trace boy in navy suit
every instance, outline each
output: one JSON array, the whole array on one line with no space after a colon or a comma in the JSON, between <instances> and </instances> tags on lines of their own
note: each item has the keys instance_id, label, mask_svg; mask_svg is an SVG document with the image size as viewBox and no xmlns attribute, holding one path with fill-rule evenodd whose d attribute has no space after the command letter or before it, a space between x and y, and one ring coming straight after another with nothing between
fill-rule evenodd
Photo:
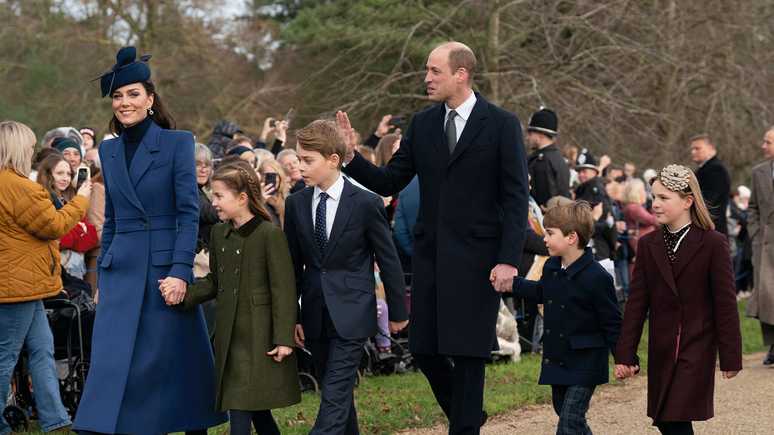
<instances>
[{"instance_id":1,"label":"boy in navy suit","mask_svg":"<svg viewBox=\"0 0 774 435\"><path fill-rule=\"evenodd\" d=\"M391 236L382 199L376 195L356 187L342 177L340 171L346 151L345 135L335 122L318 120L297 132L297 150L302 177L308 187L287 198L285 208L285 229L295 269L298 294L301 300L296 332L296 345L310 350L319 376L322 380L322 398L318 416L311 434L358 434L358 428L353 396L353 388L366 339L377 334L374 257L379 265L387 299L390 333L398 332L408 324L408 316L404 277Z\"/></svg>"},{"instance_id":2,"label":"boy in navy suit","mask_svg":"<svg viewBox=\"0 0 774 435\"><path fill-rule=\"evenodd\" d=\"M544 352L539 384L551 384L553 406L559 418L557 435L591 434L585 416L596 385L608 383L608 348L614 355L621 328L622 318L616 296L612 277L594 258L591 248L586 247L595 229L590 206L584 201L561 201L549 208L543 221L546 232L545 241L551 258L546 261L539 281L529 281L519 277L514 278L513 292L515 296L544 305Z\"/></svg>"}]
</instances>

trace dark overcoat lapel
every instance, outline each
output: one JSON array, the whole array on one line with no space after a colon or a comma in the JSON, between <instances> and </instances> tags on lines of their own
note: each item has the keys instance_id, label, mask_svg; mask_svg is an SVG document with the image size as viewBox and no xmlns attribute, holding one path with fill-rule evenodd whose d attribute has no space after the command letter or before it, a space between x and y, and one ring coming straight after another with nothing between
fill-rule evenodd
<instances>
[{"instance_id":1,"label":"dark overcoat lapel","mask_svg":"<svg viewBox=\"0 0 774 435\"><path fill-rule=\"evenodd\" d=\"M438 104L433 110L431 115L430 128L432 138L441 159L445 165L449 163L450 156L445 136L445 127L444 123L445 119L445 104Z\"/></svg>"}]
</instances>

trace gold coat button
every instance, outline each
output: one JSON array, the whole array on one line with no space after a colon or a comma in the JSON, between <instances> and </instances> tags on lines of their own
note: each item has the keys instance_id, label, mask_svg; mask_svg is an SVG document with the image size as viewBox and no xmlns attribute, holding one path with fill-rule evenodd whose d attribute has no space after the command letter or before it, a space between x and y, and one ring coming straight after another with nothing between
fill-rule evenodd
<instances>
[{"instance_id":1,"label":"gold coat button","mask_svg":"<svg viewBox=\"0 0 774 435\"><path fill-rule=\"evenodd\" d=\"M556 277L558 274L555 270L553 273L553 277L554 275Z\"/></svg>"},{"instance_id":2,"label":"gold coat button","mask_svg":"<svg viewBox=\"0 0 774 435\"><path fill-rule=\"evenodd\" d=\"M552 305L553 301L552 303L552 300L548 300L547 304L550 305Z\"/></svg>"},{"instance_id":3,"label":"gold coat button","mask_svg":"<svg viewBox=\"0 0 774 435\"><path fill-rule=\"evenodd\" d=\"M226 246L222 247L222 252L225 252L226 251L226 247L224 247Z\"/></svg>"},{"instance_id":4,"label":"gold coat button","mask_svg":"<svg viewBox=\"0 0 774 435\"><path fill-rule=\"evenodd\" d=\"M559 336L559 338L564 338L563 334L560 333Z\"/></svg>"},{"instance_id":5,"label":"gold coat button","mask_svg":"<svg viewBox=\"0 0 774 435\"><path fill-rule=\"evenodd\" d=\"M563 305L561 305L560 308L561 310L565 310L565 306Z\"/></svg>"},{"instance_id":6,"label":"gold coat button","mask_svg":"<svg viewBox=\"0 0 774 435\"><path fill-rule=\"evenodd\" d=\"M546 329L545 333L548 335L550 335L551 332L550 329Z\"/></svg>"},{"instance_id":7,"label":"gold coat button","mask_svg":"<svg viewBox=\"0 0 774 435\"><path fill-rule=\"evenodd\" d=\"M549 364L549 360L547 357L545 360L544 358L544 363L547 364Z\"/></svg>"},{"instance_id":8,"label":"gold coat button","mask_svg":"<svg viewBox=\"0 0 774 435\"><path fill-rule=\"evenodd\" d=\"M241 250L239 249L238 250L237 248L236 253L238 256L241 252Z\"/></svg>"},{"instance_id":9,"label":"gold coat button","mask_svg":"<svg viewBox=\"0 0 774 435\"><path fill-rule=\"evenodd\" d=\"M238 292L236 288L235 287L234 291L235 296Z\"/></svg>"}]
</instances>

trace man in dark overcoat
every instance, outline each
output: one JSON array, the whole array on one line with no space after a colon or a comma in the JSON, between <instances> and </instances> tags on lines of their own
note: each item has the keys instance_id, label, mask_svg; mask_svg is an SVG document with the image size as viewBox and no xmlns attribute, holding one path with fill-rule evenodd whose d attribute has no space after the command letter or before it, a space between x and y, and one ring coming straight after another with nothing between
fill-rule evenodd
<instances>
[{"instance_id":1,"label":"man in dark overcoat","mask_svg":"<svg viewBox=\"0 0 774 435\"><path fill-rule=\"evenodd\" d=\"M450 420L450 434L478 434L486 414L482 413L485 360L497 346L495 330L501 291L512 291L513 277L517 275L527 225L528 189L525 149L518 117L488 102L471 88L476 62L474 53L464 44L453 42L440 44L428 57L426 83L430 100L440 104L413 115L399 149L385 167L377 167L355 152L351 129L346 114L338 113L339 123L348 135L348 163L344 171L366 187L383 196L399 193L418 174L420 189L420 207L414 227L413 263L414 267L410 320L411 328L409 349L427 378L440 405Z\"/></svg>"},{"instance_id":2,"label":"man in dark overcoat","mask_svg":"<svg viewBox=\"0 0 774 435\"><path fill-rule=\"evenodd\" d=\"M728 235L726 214L731 187L731 182L729 172L723 163L717 156L717 152L710 136L705 133L691 138L691 154L693 161L700 165L695 174L703 196L715 226L715 230L727 236Z\"/></svg>"},{"instance_id":3,"label":"man in dark overcoat","mask_svg":"<svg viewBox=\"0 0 774 435\"><path fill-rule=\"evenodd\" d=\"M561 196L571 199L569 182L570 176L569 166L554 143L558 128L558 118L554 112L546 108L541 108L541 110L532 114L529 119L525 141L533 151L527 158L528 171L531 177L531 195L541 207L546 205L549 199L555 196Z\"/></svg>"}]
</instances>

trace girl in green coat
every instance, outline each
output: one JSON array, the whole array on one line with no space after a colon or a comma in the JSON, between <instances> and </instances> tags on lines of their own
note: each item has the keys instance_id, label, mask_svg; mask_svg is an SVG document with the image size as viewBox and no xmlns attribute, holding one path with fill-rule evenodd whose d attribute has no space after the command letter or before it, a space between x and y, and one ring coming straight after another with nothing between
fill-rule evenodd
<instances>
[{"instance_id":1,"label":"girl in green coat","mask_svg":"<svg viewBox=\"0 0 774 435\"><path fill-rule=\"evenodd\" d=\"M270 410L295 404L301 401L296 360L293 352L296 317L296 296L293 267L284 232L273 224L261 200L260 184L254 170L244 162L240 161L217 168L212 177L213 205L223 223L216 225L211 231L210 272L204 279L189 286L181 305L184 310L217 297L218 307L213 335L217 386L216 410L230 410L231 435L249 435L251 420L259 435L280 433ZM169 306L179 301L167 299L170 289L159 287Z\"/></svg>"}]
</instances>

